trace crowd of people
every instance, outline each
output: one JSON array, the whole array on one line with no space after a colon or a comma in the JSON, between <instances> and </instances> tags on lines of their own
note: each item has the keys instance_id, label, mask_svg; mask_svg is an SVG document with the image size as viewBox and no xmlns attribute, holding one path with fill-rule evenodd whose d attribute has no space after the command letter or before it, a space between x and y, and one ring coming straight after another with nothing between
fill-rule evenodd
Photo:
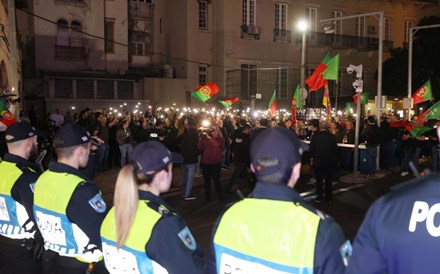
<instances>
[{"instance_id":1,"label":"crowd of people","mask_svg":"<svg viewBox=\"0 0 440 274\"><path fill-rule=\"evenodd\" d=\"M394 230L406 230L404 218L410 218L409 233L433 251L434 247L429 246L429 237L438 235L436 227L427 226L427 233L418 223L430 221L431 203L384 197L370 209L352 248L335 221L303 200L295 189L303 164L312 166L316 182L317 202L332 202L332 177L336 169L353 170L353 147L337 145L354 143L354 128L352 119L341 117L329 121L313 119L308 121L273 120L266 118L254 119L248 115L215 114L204 112L180 114L171 111L166 114L147 112L143 115L126 113L121 118L103 110L83 109L76 119L61 116L61 110L57 110L46 123L55 130L50 139L56 155L41 174L41 169L32 162L37 152L38 120L32 119L14 124L7 129L4 140L8 149L0 165L0 250L0 273L299 273L375 273L379 271L391 273L415 273L422 268L426 274L437 267L435 263L427 264L427 259L418 259L382 243L389 242L397 245L398 239L380 232L380 224L373 222L373 218L390 219L379 210L386 207L391 217L403 202L408 211L399 212L402 225ZM160 195L170 189L173 173L173 164L181 164L183 169L182 198L189 201L196 199L192 192L193 179L199 171L203 175L206 202L211 202L211 180L219 200L232 191L240 174L253 188L252 194L225 209L214 225L209 253L206 259L184 220ZM366 146L363 167L367 176L375 176L377 145L386 143L391 149L381 149L381 168L391 168L403 164L402 177L411 162L417 165L418 157L435 157L438 140L437 133L414 137L402 128L392 126L395 115L383 116L380 128L374 115L362 119L360 137ZM115 167L120 168L116 184L113 207L107 206L94 182L93 175ZM234 170L225 190L220 183L221 171L233 166ZM364 263L362 252L372 254L375 265ZM423 179L429 190L435 177ZM400 255L406 260L401 268L397 259ZM399 191L405 194L413 190L412 186ZM425 192L418 190L417 199L422 199Z\"/></svg>"}]
</instances>

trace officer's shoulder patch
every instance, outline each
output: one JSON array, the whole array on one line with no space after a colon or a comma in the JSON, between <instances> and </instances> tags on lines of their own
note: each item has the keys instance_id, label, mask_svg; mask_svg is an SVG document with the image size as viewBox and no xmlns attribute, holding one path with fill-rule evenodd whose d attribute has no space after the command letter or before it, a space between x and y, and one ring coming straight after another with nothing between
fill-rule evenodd
<instances>
[{"instance_id":1,"label":"officer's shoulder patch","mask_svg":"<svg viewBox=\"0 0 440 274\"><path fill-rule=\"evenodd\" d=\"M187 226L185 226L185 228L181 230L178 234L179 237L184 244L187 248L193 251L196 249L196 244L195 240Z\"/></svg>"},{"instance_id":2,"label":"officer's shoulder patch","mask_svg":"<svg viewBox=\"0 0 440 274\"><path fill-rule=\"evenodd\" d=\"M101 195L98 192L93 198L88 201L89 205L97 212L100 213L104 213L106 210L106 204Z\"/></svg>"}]
</instances>

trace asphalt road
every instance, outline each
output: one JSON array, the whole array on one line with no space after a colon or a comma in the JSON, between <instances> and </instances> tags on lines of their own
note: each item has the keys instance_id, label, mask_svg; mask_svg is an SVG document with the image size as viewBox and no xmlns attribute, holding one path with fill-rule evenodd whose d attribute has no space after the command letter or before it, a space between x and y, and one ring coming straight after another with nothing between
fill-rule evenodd
<instances>
[{"instance_id":1,"label":"asphalt road","mask_svg":"<svg viewBox=\"0 0 440 274\"><path fill-rule=\"evenodd\" d=\"M390 187L415 178L410 175L401 178L399 169L383 171L378 172L377 178L367 178L362 175L345 174L341 173L336 175L333 183L334 191L333 202L316 204L312 202L314 195L314 184L309 182L308 176L302 176L296 188L299 192L317 208L334 218L341 226L347 238L351 240L353 239L370 205L379 197L390 191ZM212 187L212 201L208 203L204 202L204 192L202 178L197 177L193 189L193 195L199 198L191 201L186 201L182 199L181 186L181 171L180 167L175 167L173 171L173 184L169 192L161 196L180 213L186 221L196 240L207 256L208 249L213 225L217 217L224 209L227 204L237 200L236 194L227 194L224 201L218 201L213 185ZM95 183L99 186L107 203L112 205L114 186L118 170L114 169L103 173L98 173L95 179ZM233 168L222 171L222 180L223 186L225 186L232 172ZM242 181L239 187L245 196L250 192L250 187Z\"/></svg>"}]
</instances>

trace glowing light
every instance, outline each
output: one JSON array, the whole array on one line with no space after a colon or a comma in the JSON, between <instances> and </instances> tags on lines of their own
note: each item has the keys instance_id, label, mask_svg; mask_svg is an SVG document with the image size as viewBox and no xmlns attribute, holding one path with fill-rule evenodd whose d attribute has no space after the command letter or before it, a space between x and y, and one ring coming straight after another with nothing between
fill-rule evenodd
<instances>
[{"instance_id":1,"label":"glowing light","mask_svg":"<svg viewBox=\"0 0 440 274\"><path fill-rule=\"evenodd\" d=\"M209 127L210 125L210 121L205 119L205 120L202 121L202 127Z\"/></svg>"},{"instance_id":2,"label":"glowing light","mask_svg":"<svg viewBox=\"0 0 440 274\"><path fill-rule=\"evenodd\" d=\"M72 106L71 109L74 110L77 108L74 106Z\"/></svg>"}]
</instances>

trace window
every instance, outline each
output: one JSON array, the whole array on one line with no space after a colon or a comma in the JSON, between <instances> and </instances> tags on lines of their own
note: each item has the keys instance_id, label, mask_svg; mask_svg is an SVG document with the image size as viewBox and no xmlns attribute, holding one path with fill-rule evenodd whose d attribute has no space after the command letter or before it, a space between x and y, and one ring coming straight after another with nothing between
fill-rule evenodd
<instances>
[{"instance_id":1,"label":"window","mask_svg":"<svg viewBox=\"0 0 440 274\"><path fill-rule=\"evenodd\" d=\"M62 46L69 46L69 26L67 21L63 19L59 19L57 22L57 45Z\"/></svg>"},{"instance_id":2,"label":"window","mask_svg":"<svg viewBox=\"0 0 440 274\"><path fill-rule=\"evenodd\" d=\"M357 19L356 17L355 32L356 36L359 37L365 37L365 17L358 17Z\"/></svg>"},{"instance_id":3,"label":"window","mask_svg":"<svg viewBox=\"0 0 440 274\"><path fill-rule=\"evenodd\" d=\"M341 35L342 33L342 21L338 20L339 21L335 21L334 30L334 34ZM336 18L344 16L343 15L342 11L332 11L332 18Z\"/></svg>"},{"instance_id":4,"label":"window","mask_svg":"<svg viewBox=\"0 0 440 274\"><path fill-rule=\"evenodd\" d=\"M70 42L70 46L75 47L82 47L83 45L83 34L81 33L82 29L82 26L80 22L76 21L72 21L71 26L72 32L71 30Z\"/></svg>"},{"instance_id":5,"label":"window","mask_svg":"<svg viewBox=\"0 0 440 274\"><path fill-rule=\"evenodd\" d=\"M276 3L275 6L275 29L278 30L286 30L287 28L287 8L288 8L287 4L281 3Z\"/></svg>"},{"instance_id":6,"label":"window","mask_svg":"<svg viewBox=\"0 0 440 274\"><path fill-rule=\"evenodd\" d=\"M405 42L408 43L409 43L410 33L410 28L414 26L414 21L412 20L405 20L405 29L404 27L405 34L404 32L405 38Z\"/></svg>"},{"instance_id":7,"label":"window","mask_svg":"<svg viewBox=\"0 0 440 274\"><path fill-rule=\"evenodd\" d=\"M252 95L255 95L257 92L257 65L251 64L241 64L241 97L244 98L248 98Z\"/></svg>"},{"instance_id":8,"label":"window","mask_svg":"<svg viewBox=\"0 0 440 274\"><path fill-rule=\"evenodd\" d=\"M134 99L134 86L132 81L119 81L117 82L118 90L118 94L117 99Z\"/></svg>"},{"instance_id":9,"label":"window","mask_svg":"<svg viewBox=\"0 0 440 274\"><path fill-rule=\"evenodd\" d=\"M277 67L276 71L275 69L276 75L275 89L276 91L276 98L282 99L286 99L287 97L287 79L288 69L285 67Z\"/></svg>"},{"instance_id":10,"label":"window","mask_svg":"<svg viewBox=\"0 0 440 274\"><path fill-rule=\"evenodd\" d=\"M104 28L105 34L105 52L108 53L114 53L114 21L106 21L105 24Z\"/></svg>"},{"instance_id":11,"label":"window","mask_svg":"<svg viewBox=\"0 0 440 274\"><path fill-rule=\"evenodd\" d=\"M98 80L97 83L97 99L114 99L114 81L112 80Z\"/></svg>"},{"instance_id":12,"label":"window","mask_svg":"<svg viewBox=\"0 0 440 274\"><path fill-rule=\"evenodd\" d=\"M392 40L391 35L391 18L389 17L384 17L384 40L390 41Z\"/></svg>"},{"instance_id":13,"label":"window","mask_svg":"<svg viewBox=\"0 0 440 274\"><path fill-rule=\"evenodd\" d=\"M317 15L318 11L317 8L313 7L306 7L306 16L308 20L309 27L310 33L316 32L317 26Z\"/></svg>"},{"instance_id":14,"label":"window","mask_svg":"<svg viewBox=\"0 0 440 274\"><path fill-rule=\"evenodd\" d=\"M255 20L256 14L256 10L255 12L256 7L255 0L243 0L242 13L242 25L245 26L255 26L256 24L256 18Z\"/></svg>"},{"instance_id":15,"label":"window","mask_svg":"<svg viewBox=\"0 0 440 274\"><path fill-rule=\"evenodd\" d=\"M207 30L208 28L208 6L207 1L199 1L199 13L198 11L199 19L199 29L203 30Z\"/></svg>"},{"instance_id":16,"label":"window","mask_svg":"<svg viewBox=\"0 0 440 274\"><path fill-rule=\"evenodd\" d=\"M87 80L81 79L76 81L76 98L79 99L93 99L94 97L94 81L92 80Z\"/></svg>"},{"instance_id":17,"label":"window","mask_svg":"<svg viewBox=\"0 0 440 274\"><path fill-rule=\"evenodd\" d=\"M55 98L68 99L74 98L73 97L73 87L72 80L70 79L55 79Z\"/></svg>"},{"instance_id":18,"label":"window","mask_svg":"<svg viewBox=\"0 0 440 274\"><path fill-rule=\"evenodd\" d=\"M206 64L200 64L199 67L199 84L202 85L207 83L208 69L208 65Z\"/></svg>"}]
</instances>

